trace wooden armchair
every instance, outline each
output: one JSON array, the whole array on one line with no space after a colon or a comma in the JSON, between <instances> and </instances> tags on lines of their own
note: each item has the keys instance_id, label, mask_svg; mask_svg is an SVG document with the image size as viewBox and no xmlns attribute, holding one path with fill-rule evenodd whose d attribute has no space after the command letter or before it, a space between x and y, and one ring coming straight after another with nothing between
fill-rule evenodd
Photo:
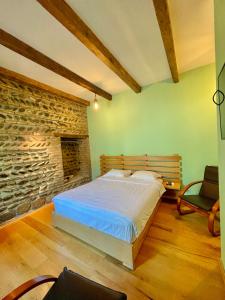
<instances>
[{"instance_id":1,"label":"wooden armchair","mask_svg":"<svg viewBox=\"0 0 225 300\"><path fill-rule=\"evenodd\" d=\"M127 296L123 293L116 291L99 284L84 277L65 268L58 278L52 276L46 275L37 277L26 282L14 290L9 294L1 300L16 300L20 298L32 289L44 283L50 282L54 282L54 283L46 295L43 300L103 300L126 300Z\"/></svg>"},{"instance_id":2,"label":"wooden armchair","mask_svg":"<svg viewBox=\"0 0 225 300\"><path fill-rule=\"evenodd\" d=\"M220 210L219 201L219 196L218 173L218 167L214 166L206 166L204 175L204 179L200 181L195 181L189 184L183 188L180 193L177 202L177 209L180 215L189 214L189 213L198 212L204 216L208 217L208 229L210 233L214 236L220 235L220 231L216 231L214 228L214 223L217 212ZM202 183L199 194L197 195L184 195L193 185ZM183 210L181 205L187 206L190 209Z\"/></svg>"}]
</instances>

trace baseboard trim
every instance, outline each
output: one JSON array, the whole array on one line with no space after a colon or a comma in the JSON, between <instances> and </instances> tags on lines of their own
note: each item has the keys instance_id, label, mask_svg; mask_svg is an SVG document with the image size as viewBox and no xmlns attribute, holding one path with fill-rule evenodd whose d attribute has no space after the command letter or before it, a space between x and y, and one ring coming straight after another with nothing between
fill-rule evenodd
<instances>
[{"instance_id":1,"label":"baseboard trim","mask_svg":"<svg viewBox=\"0 0 225 300\"><path fill-rule=\"evenodd\" d=\"M225 285L225 271L223 263L221 258L220 257L219 264L219 265L222 276L224 283Z\"/></svg>"}]
</instances>

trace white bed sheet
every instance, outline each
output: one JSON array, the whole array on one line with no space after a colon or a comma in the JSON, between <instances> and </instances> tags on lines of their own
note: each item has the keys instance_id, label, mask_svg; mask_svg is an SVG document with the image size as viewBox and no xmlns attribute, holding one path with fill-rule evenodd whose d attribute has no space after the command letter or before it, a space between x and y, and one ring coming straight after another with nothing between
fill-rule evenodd
<instances>
[{"instance_id":1,"label":"white bed sheet","mask_svg":"<svg viewBox=\"0 0 225 300\"><path fill-rule=\"evenodd\" d=\"M63 216L90 227L111 235L117 238L125 241L131 243L136 239L141 232L154 209L159 199L165 190L161 180L154 180L150 182L132 178L101 177L87 184L81 186L64 192L59 194L53 198L56 213Z\"/></svg>"}]
</instances>

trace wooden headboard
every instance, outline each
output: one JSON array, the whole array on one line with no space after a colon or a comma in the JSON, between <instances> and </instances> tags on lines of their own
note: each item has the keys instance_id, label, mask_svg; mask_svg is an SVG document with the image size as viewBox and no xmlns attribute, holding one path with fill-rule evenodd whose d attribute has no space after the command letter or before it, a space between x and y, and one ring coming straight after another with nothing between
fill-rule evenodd
<instances>
[{"instance_id":1,"label":"wooden headboard","mask_svg":"<svg viewBox=\"0 0 225 300\"><path fill-rule=\"evenodd\" d=\"M172 182L181 182L182 177L181 170L181 156L174 154L176 155L164 156L151 156L147 155L139 156L124 156L126 155L112 156L104 155L100 156L100 161L101 175L103 175L107 172L112 169L128 169L133 171L140 170L145 170L154 171L160 173L163 177L164 181Z\"/></svg>"}]
</instances>

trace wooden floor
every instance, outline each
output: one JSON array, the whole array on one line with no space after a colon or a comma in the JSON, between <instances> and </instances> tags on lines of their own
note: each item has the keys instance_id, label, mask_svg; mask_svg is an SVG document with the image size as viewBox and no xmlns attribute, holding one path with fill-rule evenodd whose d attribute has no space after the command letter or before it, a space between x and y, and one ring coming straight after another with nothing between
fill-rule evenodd
<instances>
[{"instance_id":1,"label":"wooden floor","mask_svg":"<svg viewBox=\"0 0 225 300\"><path fill-rule=\"evenodd\" d=\"M12 289L28 279L41 274L47 274L58 275L65 265L83 275L110 287L126 292L129 299L143 299L168 300L178 299L219 300L225 299L225 291L219 267L220 247L220 239L211 237L208 233L206 226L207 222L205 218L197 214L187 215L179 218L174 204L162 203L158 213L137 259L137 269L132 272L123 267L111 258L96 250L67 234L51 226L51 216L52 206L49 205L35 212L0 229L0 269L1 273L0 290L0 298ZM49 286L38 288L28 296L22 299L40 299Z\"/></svg>"}]
</instances>

